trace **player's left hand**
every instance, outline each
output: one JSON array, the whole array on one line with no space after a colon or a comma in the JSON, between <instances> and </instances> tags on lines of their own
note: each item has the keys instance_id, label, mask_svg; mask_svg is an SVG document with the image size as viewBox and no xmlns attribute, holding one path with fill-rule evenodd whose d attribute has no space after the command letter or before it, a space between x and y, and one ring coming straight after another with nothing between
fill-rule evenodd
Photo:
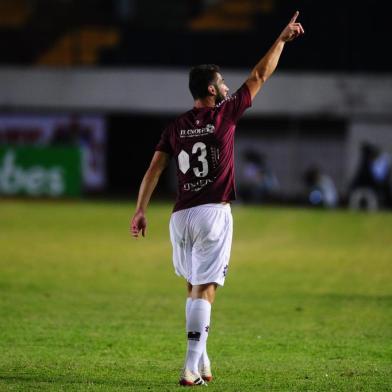
<instances>
[{"instance_id":1,"label":"player's left hand","mask_svg":"<svg viewBox=\"0 0 392 392\"><path fill-rule=\"evenodd\" d=\"M137 212L136 212L131 221L130 230L132 236L136 238L138 238L139 235L141 230L141 232L143 237L145 237L147 225L147 221L143 212L139 211Z\"/></svg>"},{"instance_id":2,"label":"player's left hand","mask_svg":"<svg viewBox=\"0 0 392 392\"><path fill-rule=\"evenodd\" d=\"M285 27L280 36L280 39L285 42L288 42L293 40L303 34L304 34L304 30L301 24L302 23L297 23L296 20L299 14L299 11L296 11L294 15L287 26Z\"/></svg>"}]
</instances>

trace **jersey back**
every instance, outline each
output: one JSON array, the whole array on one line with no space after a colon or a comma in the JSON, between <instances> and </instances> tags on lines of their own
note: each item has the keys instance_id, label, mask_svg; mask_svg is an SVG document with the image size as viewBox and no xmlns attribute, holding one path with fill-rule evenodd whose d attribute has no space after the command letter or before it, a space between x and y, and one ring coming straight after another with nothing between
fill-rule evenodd
<instances>
[{"instance_id":1,"label":"jersey back","mask_svg":"<svg viewBox=\"0 0 392 392\"><path fill-rule=\"evenodd\" d=\"M178 184L177 199L173 211L179 210L209 203L228 202L235 199L234 158L234 135L237 122L246 109L251 106L251 96L248 88L245 84L232 95L214 107L194 108L180 116L165 129L155 150L165 152L175 159L177 171Z\"/></svg>"}]
</instances>

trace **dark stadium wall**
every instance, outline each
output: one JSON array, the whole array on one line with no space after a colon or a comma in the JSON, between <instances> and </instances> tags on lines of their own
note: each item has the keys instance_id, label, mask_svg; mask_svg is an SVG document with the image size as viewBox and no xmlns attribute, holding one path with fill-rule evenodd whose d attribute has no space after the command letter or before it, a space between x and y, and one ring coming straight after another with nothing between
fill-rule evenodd
<instances>
[{"instance_id":1,"label":"dark stadium wall","mask_svg":"<svg viewBox=\"0 0 392 392\"><path fill-rule=\"evenodd\" d=\"M206 62L219 64L224 67L235 68L248 68L258 60L259 56L267 50L296 9L300 10L299 20L305 28L305 35L299 40L288 45L280 62L280 69L288 71L347 72L390 72L392 65L392 56L373 57L368 54L383 52L386 42L388 21L391 5L387 2L376 2L367 0L356 2L345 2L334 0L324 4L313 0L302 0L292 1L282 0L276 2L272 13L259 13L254 16L253 27L245 31L215 30L192 30L180 27L172 28L165 28L159 23L151 26L153 10L142 24L125 26L122 32L122 46L102 52L101 65L181 66ZM358 21L366 21L366 33L358 33ZM160 15L158 19L166 19Z\"/></svg>"},{"instance_id":2,"label":"dark stadium wall","mask_svg":"<svg viewBox=\"0 0 392 392\"><path fill-rule=\"evenodd\" d=\"M279 66L281 70L353 72L390 72L392 65L392 56L373 56L368 53L382 53L386 46L389 33L390 2L363 0L357 2L332 0L323 3L313 0L269 0L270 8L253 14L248 28L240 31L227 29L189 29L191 21L203 8L198 3L213 6L211 2L175 0L168 1L148 0L133 0L125 20L120 16L114 1L101 0L67 1L39 0L26 2L33 11L29 22L19 28L0 28L1 65L32 65L70 28L74 29L84 26L114 26L121 36L118 44L102 48L96 65L125 66L186 66L202 62L215 62L225 67L240 68L250 67L271 44L297 8L300 12L299 21L303 24L306 34L288 47ZM70 47L70 53L75 65L82 65L77 40ZM366 21L366 27L363 32L358 24ZM12 4L12 0L5 1Z\"/></svg>"},{"instance_id":3,"label":"dark stadium wall","mask_svg":"<svg viewBox=\"0 0 392 392\"><path fill-rule=\"evenodd\" d=\"M107 151L107 170L108 184L107 191L110 196L135 197L144 174L148 167L154 152L154 149L159 140L161 132L172 117L144 115L110 115L107 119L108 128ZM170 195L170 191L166 177L169 173L165 172L160 182L157 192L158 195Z\"/></svg>"}]
</instances>

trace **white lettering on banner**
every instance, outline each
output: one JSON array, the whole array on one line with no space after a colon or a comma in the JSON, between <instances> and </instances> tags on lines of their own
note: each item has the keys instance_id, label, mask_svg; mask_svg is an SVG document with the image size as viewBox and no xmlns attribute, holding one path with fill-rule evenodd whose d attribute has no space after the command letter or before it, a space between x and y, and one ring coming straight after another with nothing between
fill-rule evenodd
<instances>
[{"instance_id":1,"label":"white lettering on banner","mask_svg":"<svg viewBox=\"0 0 392 392\"><path fill-rule=\"evenodd\" d=\"M191 129L185 130L180 130L180 136L181 138L190 137L203 136L214 133L215 128L214 125L210 124L207 124L206 127L202 128Z\"/></svg>"},{"instance_id":2,"label":"white lettering on banner","mask_svg":"<svg viewBox=\"0 0 392 392\"><path fill-rule=\"evenodd\" d=\"M0 162L0 193L11 195L21 192L25 192L31 195L36 196L46 194L53 196L59 196L65 191L65 184L62 167L54 166L51 168L46 168L37 165L30 168L26 169L17 165L15 161L15 152L9 151L3 156L3 162Z\"/></svg>"}]
</instances>

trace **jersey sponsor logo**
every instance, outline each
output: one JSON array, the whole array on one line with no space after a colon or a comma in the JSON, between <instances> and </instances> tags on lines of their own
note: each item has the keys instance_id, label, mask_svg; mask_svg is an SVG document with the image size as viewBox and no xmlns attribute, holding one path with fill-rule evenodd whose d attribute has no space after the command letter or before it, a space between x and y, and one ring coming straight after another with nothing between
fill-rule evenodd
<instances>
[{"instance_id":1,"label":"jersey sponsor logo","mask_svg":"<svg viewBox=\"0 0 392 392\"><path fill-rule=\"evenodd\" d=\"M211 124L207 124L206 127L202 128L198 128L185 130L180 130L180 138L203 136L208 135L214 133L215 127Z\"/></svg>"},{"instance_id":2,"label":"jersey sponsor logo","mask_svg":"<svg viewBox=\"0 0 392 392\"><path fill-rule=\"evenodd\" d=\"M200 179L200 180L193 182L189 182L184 184L183 186L183 190L186 191L195 191L193 192L199 191L209 184L213 182L213 180L209 179Z\"/></svg>"}]
</instances>

